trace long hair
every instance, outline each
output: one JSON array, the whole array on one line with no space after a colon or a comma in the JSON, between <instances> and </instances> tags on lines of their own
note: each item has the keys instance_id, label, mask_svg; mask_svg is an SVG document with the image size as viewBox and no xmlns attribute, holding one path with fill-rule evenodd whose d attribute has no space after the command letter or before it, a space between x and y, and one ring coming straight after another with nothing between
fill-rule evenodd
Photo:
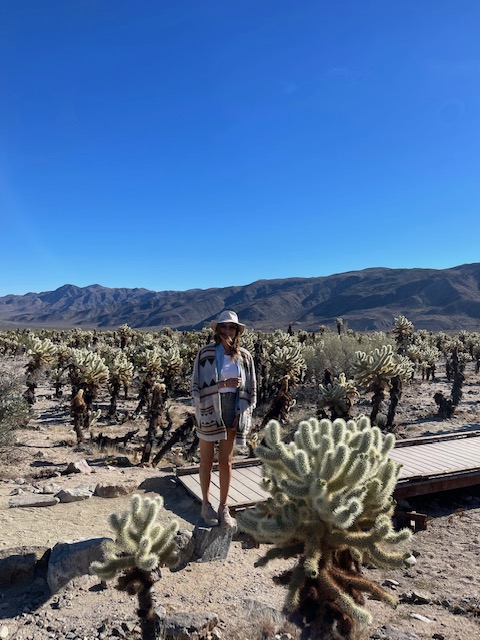
<instances>
[{"instance_id":1,"label":"long hair","mask_svg":"<svg viewBox=\"0 0 480 640\"><path fill-rule=\"evenodd\" d=\"M237 361L240 353L240 336L238 326L234 337L230 339L230 344L229 344L231 351L231 355L232 361ZM221 341L218 324L215 330L215 344L218 345Z\"/></svg>"}]
</instances>

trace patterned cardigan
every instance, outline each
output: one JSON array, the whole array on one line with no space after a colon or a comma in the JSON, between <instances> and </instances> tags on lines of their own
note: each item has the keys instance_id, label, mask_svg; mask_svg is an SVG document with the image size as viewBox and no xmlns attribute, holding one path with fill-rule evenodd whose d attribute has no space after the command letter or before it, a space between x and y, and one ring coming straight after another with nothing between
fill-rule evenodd
<instances>
[{"instance_id":1,"label":"patterned cardigan","mask_svg":"<svg viewBox=\"0 0 480 640\"><path fill-rule=\"evenodd\" d=\"M215 441L227 439L227 432L221 414L220 394L217 386L219 373L216 368L216 345L212 343L200 348L195 360L191 382L192 397L195 413L197 434L200 439L211 441ZM251 426L253 409L256 405L256 379L253 359L249 351L241 347L237 363L239 367L241 382L240 387L237 391L237 402L239 417L239 421L236 434L236 444L240 446L246 446L246 436Z\"/></svg>"}]
</instances>

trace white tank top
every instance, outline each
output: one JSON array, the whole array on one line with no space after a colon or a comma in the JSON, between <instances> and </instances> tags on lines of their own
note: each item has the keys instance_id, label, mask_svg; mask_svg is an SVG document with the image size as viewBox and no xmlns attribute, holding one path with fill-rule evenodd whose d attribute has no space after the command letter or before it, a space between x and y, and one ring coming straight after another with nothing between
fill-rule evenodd
<instances>
[{"instance_id":1,"label":"white tank top","mask_svg":"<svg viewBox=\"0 0 480 640\"><path fill-rule=\"evenodd\" d=\"M229 378L239 378L239 371L237 363L233 361L230 355L224 354L223 363L221 372L220 376L220 380L225 380ZM219 391L221 393L230 393L236 391L236 388L227 387L225 388L220 388Z\"/></svg>"}]
</instances>

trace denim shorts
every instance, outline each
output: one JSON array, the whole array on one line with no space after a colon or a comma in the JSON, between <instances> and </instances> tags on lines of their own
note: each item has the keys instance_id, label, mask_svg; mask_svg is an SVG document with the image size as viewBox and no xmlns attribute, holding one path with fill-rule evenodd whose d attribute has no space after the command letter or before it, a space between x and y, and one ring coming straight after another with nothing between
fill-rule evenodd
<instances>
[{"instance_id":1,"label":"denim shorts","mask_svg":"<svg viewBox=\"0 0 480 640\"><path fill-rule=\"evenodd\" d=\"M221 404L221 408L223 421L226 428L232 428L235 420L236 414L236 404L237 392L228 392L220 394Z\"/></svg>"}]
</instances>

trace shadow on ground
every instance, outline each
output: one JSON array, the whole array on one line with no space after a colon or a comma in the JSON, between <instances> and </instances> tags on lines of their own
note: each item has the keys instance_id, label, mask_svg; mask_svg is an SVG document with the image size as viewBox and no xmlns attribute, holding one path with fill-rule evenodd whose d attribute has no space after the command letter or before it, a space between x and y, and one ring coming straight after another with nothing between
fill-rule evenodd
<instances>
[{"instance_id":1,"label":"shadow on ground","mask_svg":"<svg viewBox=\"0 0 480 640\"><path fill-rule=\"evenodd\" d=\"M150 478L145 479L139 486L141 490L158 494L163 498L165 509L174 513L179 517L195 526L200 518L200 503L191 496L182 485L178 483L177 478L173 475L166 475L166 476Z\"/></svg>"}]
</instances>

